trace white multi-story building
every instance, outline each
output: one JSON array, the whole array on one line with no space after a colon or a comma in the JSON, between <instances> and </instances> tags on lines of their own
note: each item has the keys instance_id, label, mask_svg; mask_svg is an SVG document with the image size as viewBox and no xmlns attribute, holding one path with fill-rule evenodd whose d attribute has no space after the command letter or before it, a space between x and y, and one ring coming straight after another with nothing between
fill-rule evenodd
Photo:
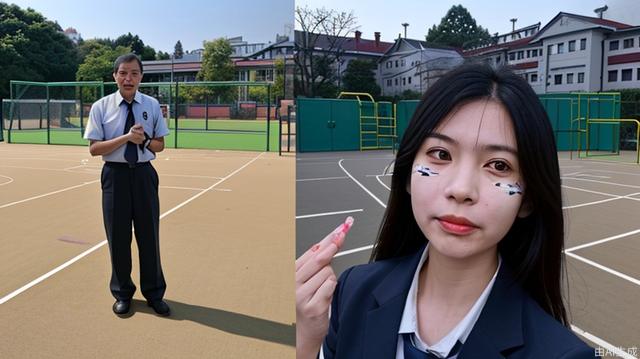
<instances>
[{"instance_id":1,"label":"white multi-story building","mask_svg":"<svg viewBox=\"0 0 640 359\"><path fill-rule=\"evenodd\" d=\"M634 26L607 19L561 12L539 31L539 24L520 29L508 34L498 36L498 41L495 45L464 51L465 58L478 58L483 59L495 65L507 64L526 79L537 93L570 92L574 91L593 92L629 88L640 88L640 26ZM512 41L499 42L510 37Z\"/></svg>"},{"instance_id":2,"label":"white multi-story building","mask_svg":"<svg viewBox=\"0 0 640 359\"><path fill-rule=\"evenodd\" d=\"M388 96L399 95L408 90L416 92L423 92L440 77L449 70L463 62L463 58L458 51L452 48L435 45L422 41L405 38L398 38L395 42L378 61L378 76L383 95Z\"/></svg>"}]
</instances>

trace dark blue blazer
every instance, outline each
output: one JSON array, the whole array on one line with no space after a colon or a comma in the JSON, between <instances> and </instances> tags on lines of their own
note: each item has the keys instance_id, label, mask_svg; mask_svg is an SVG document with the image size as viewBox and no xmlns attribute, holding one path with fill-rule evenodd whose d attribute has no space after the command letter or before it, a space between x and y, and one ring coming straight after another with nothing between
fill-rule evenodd
<instances>
[{"instance_id":1,"label":"dark blue blazer","mask_svg":"<svg viewBox=\"0 0 640 359\"><path fill-rule=\"evenodd\" d=\"M326 359L376 358L391 359L395 358L399 327L404 306L411 282L422 253L422 249L413 255L375 262L350 268L341 275L332 301L330 326L323 344L323 354ZM511 272L503 262L486 303L457 359L539 358L594 359L595 351L579 339L569 330L544 311L513 279Z\"/></svg>"}]
</instances>

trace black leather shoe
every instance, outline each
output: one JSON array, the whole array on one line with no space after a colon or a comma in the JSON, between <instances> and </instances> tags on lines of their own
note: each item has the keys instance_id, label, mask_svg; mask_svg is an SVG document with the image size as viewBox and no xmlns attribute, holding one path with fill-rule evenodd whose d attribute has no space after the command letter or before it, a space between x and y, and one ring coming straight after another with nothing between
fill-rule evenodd
<instances>
[{"instance_id":1,"label":"black leather shoe","mask_svg":"<svg viewBox=\"0 0 640 359\"><path fill-rule=\"evenodd\" d=\"M170 307L162 300L156 300L148 302L147 301L148 306L152 307L157 314L161 316L169 316L170 314Z\"/></svg>"},{"instance_id":2,"label":"black leather shoe","mask_svg":"<svg viewBox=\"0 0 640 359\"><path fill-rule=\"evenodd\" d=\"M113 308L113 312L118 315L123 315L128 313L130 309L131 300L118 300L114 303Z\"/></svg>"}]
</instances>

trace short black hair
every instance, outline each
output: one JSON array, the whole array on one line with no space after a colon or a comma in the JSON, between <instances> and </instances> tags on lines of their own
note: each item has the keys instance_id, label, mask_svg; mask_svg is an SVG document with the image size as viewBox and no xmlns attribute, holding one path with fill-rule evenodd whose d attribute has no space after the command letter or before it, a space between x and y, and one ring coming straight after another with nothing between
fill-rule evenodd
<instances>
[{"instance_id":1,"label":"short black hair","mask_svg":"<svg viewBox=\"0 0 640 359\"><path fill-rule=\"evenodd\" d=\"M141 61L139 57L134 53L127 53L129 54L124 54L120 56L115 60L114 64L113 73L117 73L119 66L123 63L128 63L136 60L140 68L140 71L142 74L143 70L143 66Z\"/></svg>"}]
</instances>

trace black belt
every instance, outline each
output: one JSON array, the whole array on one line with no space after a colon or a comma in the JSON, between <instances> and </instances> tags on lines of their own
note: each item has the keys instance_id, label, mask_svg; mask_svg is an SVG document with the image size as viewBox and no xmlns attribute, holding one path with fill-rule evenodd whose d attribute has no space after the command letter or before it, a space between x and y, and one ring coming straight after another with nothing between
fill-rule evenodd
<instances>
[{"instance_id":1,"label":"black belt","mask_svg":"<svg viewBox=\"0 0 640 359\"><path fill-rule=\"evenodd\" d=\"M106 163L105 161L105 166L111 167L126 168L133 168L146 166L150 165L150 161L144 162L139 162L134 164L130 164L127 162L113 162L107 161Z\"/></svg>"}]
</instances>

